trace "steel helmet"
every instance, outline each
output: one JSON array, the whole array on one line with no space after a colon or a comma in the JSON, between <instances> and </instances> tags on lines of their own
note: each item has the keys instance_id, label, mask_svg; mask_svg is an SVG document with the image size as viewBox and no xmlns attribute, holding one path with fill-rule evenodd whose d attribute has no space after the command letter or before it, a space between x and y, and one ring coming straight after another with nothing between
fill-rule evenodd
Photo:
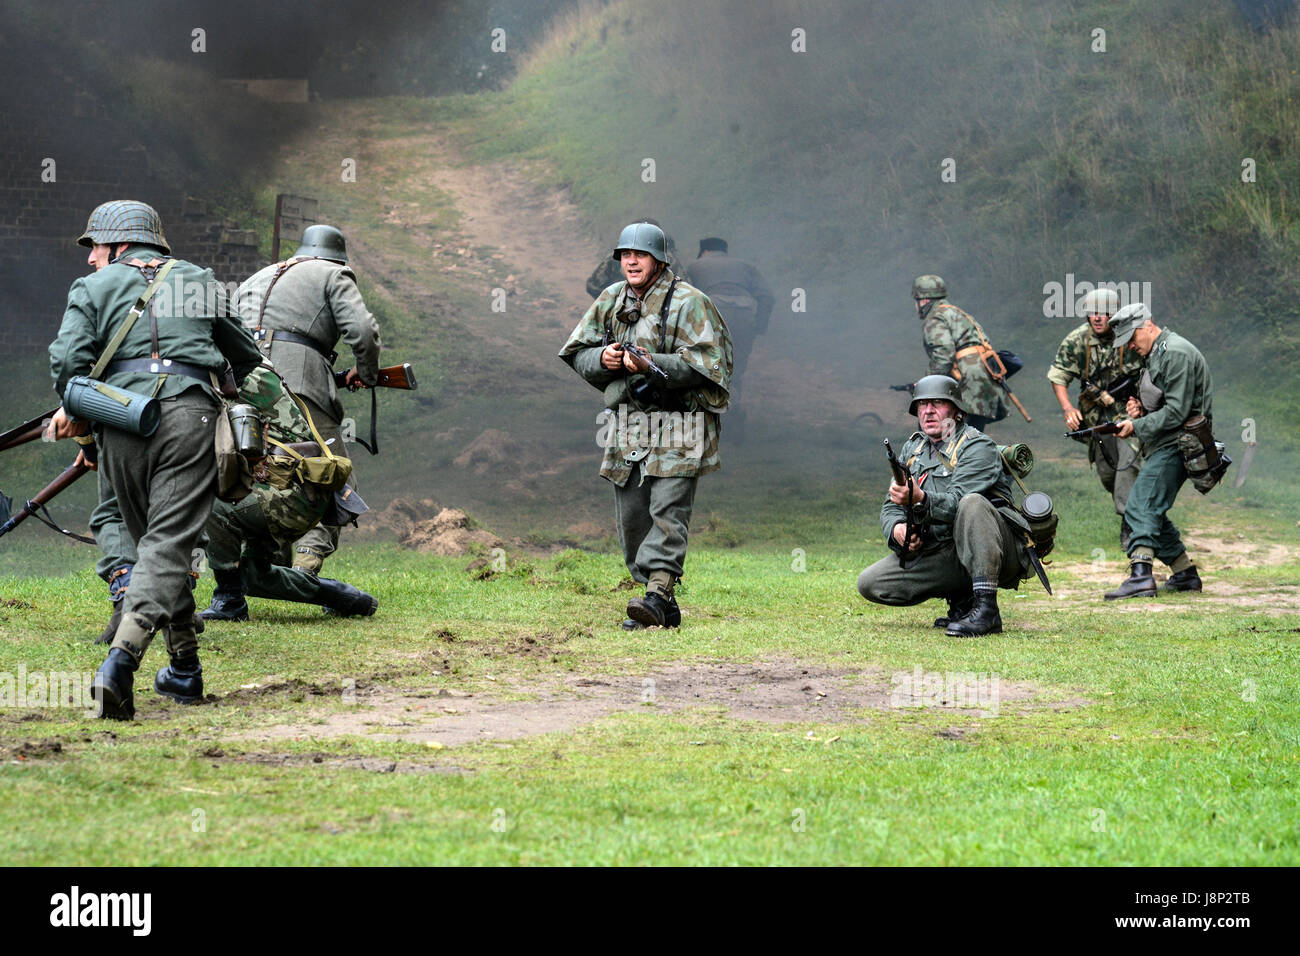
<instances>
[{"instance_id":1,"label":"steel helmet","mask_svg":"<svg viewBox=\"0 0 1300 956\"><path fill-rule=\"evenodd\" d=\"M129 200L115 200L101 204L93 210L88 219L84 233L77 241L79 245L91 247L96 244L115 245L121 243L141 243L156 247L166 254L170 254L170 248L163 234L160 217L154 208L142 202Z\"/></svg>"},{"instance_id":2,"label":"steel helmet","mask_svg":"<svg viewBox=\"0 0 1300 956\"><path fill-rule=\"evenodd\" d=\"M915 384L908 414L916 415L918 401L940 399L952 402L960 413L965 414L967 409L963 406L960 385L956 380L946 375L935 374L923 377Z\"/></svg>"},{"instance_id":3,"label":"steel helmet","mask_svg":"<svg viewBox=\"0 0 1300 956\"><path fill-rule=\"evenodd\" d=\"M947 297L946 283L941 276L930 274L915 277L912 284L912 299L941 299Z\"/></svg>"},{"instance_id":4,"label":"steel helmet","mask_svg":"<svg viewBox=\"0 0 1300 956\"><path fill-rule=\"evenodd\" d=\"M348 259L345 240L341 232L335 227L322 224L308 226L304 231L300 245L293 257L316 257L346 263Z\"/></svg>"},{"instance_id":5,"label":"steel helmet","mask_svg":"<svg viewBox=\"0 0 1300 956\"><path fill-rule=\"evenodd\" d=\"M1119 298L1117 293L1114 289L1099 287L1086 294L1082 301L1081 311L1083 316L1097 315L1114 316L1119 309Z\"/></svg>"},{"instance_id":6,"label":"steel helmet","mask_svg":"<svg viewBox=\"0 0 1300 956\"><path fill-rule=\"evenodd\" d=\"M667 241L664 232L658 225L642 221L630 224L622 230L612 256L613 260L620 260L622 251L628 249L650 253L660 263L668 263Z\"/></svg>"}]
</instances>

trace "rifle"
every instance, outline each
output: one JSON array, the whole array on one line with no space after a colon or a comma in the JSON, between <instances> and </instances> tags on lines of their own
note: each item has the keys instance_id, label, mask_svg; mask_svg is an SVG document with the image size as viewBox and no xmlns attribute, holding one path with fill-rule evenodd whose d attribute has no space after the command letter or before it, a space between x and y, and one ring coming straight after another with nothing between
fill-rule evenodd
<instances>
[{"instance_id":1,"label":"rifle","mask_svg":"<svg viewBox=\"0 0 1300 956\"><path fill-rule=\"evenodd\" d=\"M1098 437L1111 434L1117 434L1120 428L1120 423L1116 422L1110 422L1086 428L1066 432L1064 437L1071 438L1085 438Z\"/></svg>"},{"instance_id":2,"label":"rifle","mask_svg":"<svg viewBox=\"0 0 1300 956\"><path fill-rule=\"evenodd\" d=\"M642 373L652 372L667 381L669 375L654 362L649 352L642 347L631 344L626 344L621 346L624 352L632 357L632 362L637 372Z\"/></svg>"},{"instance_id":3,"label":"rifle","mask_svg":"<svg viewBox=\"0 0 1300 956\"><path fill-rule=\"evenodd\" d=\"M914 393L915 383L905 383L907 384L895 385L891 385L888 387L892 390L902 392L907 392L909 395Z\"/></svg>"},{"instance_id":4,"label":"rifle","mask_svg":"<svg viewBox=\"0 0 1300 956\"><path fill-rule=\"evenodd\" d=\"M887 438L883 440L887 457L893 476L894 482L908 489L908 499L905 509L905 528L904 543L899 551L900 568L906 569L909 565L907 544L914 535L920 538L922 531L918 525L912 501L912 490L909 476L901 463L894 454L890 442Z\"/></svg>"},{"instance_id":5,"label":"rifle","mask_svg":"<svg viewBox=\"0 0 1300 956\"><path fill-rule=\"evenodd\" d=\"M1105 386L1101 386L1084 376L1082 382L1084 387L1081 393L1081 397L1087 397L1091 400L1107 407L1116 403L1124 404L1129 397L1137 397L1138 380L1131 374L1117 378ZM1095 397L1087 393L1094 393Z\"/></svg>"},{"instance_id":6,"label":"rifle","mask_svg":"<svg viewBox=\"0 0 1300 956\"><path fill-rule=\"evenodd\" d=\"M402 390L415 390L417 386L413 368L409 362L404 364L380 368L374 388L384 387ZM350 386L346 383L348 369L334 372L335 385L340 388L347 387L353 391L370 387L360 383Z\"/></svg>"},{"instance_id":7,"label":"rifle","mask_svg":"<svg viewBox=\"0 0 1300 956\"><path fill-rule=\"evenodd\" d=\"M367 386L359 382L349 386L347 382L347 370L334 372L334 380L337 387L346 387L351 391L366 388L371 389L371 425L369 443L357 436L356 441L372 455L377 455L379 451L377 436L377 389L382 387L403 390L415 390L417 385L412 366L408 362L404 364L380 368L374 386Z\"/></svg>"},{"instance_id":8,"label":"rifle","mask_svg":"<svg viewBox=\"0 0 1300 956\"><path fill-rule=\"evenodd\" d=\"M1000 353L993 351L991 347L986 350L980 350L979 358L992 378L1004 391L1010 400L1027 422L1033 421L1021 403L1011 390L1006 380L1009 373Z\"/></svg>"},{"instance_id":9,"label":"rifle","mask_svg":"<svg viewBox=\"0 0 1300 956\"><path fill-rule=\"evenodd\" d=\"M0 537L6 534L27 518L33 515L48 526L62 534L84 543L95 544L94 539L75 534L55 524L44 507L46 503L73 483L90 469L86 464L75 463L69 466L35 496L26 502L22 508L0 526ZM43 516L37 512L45 512Z\"/></svg>"},{"instance_id":10,"label":"rifle","mask_svg":"<svg viewBox=\"0 0 1300 956\"><path fill-rule=\"evenodd\" d=\"M0 434L0 452L40 438L48 422L58 411L57 407L52 410Z\"/></svg>"}]
</instances>

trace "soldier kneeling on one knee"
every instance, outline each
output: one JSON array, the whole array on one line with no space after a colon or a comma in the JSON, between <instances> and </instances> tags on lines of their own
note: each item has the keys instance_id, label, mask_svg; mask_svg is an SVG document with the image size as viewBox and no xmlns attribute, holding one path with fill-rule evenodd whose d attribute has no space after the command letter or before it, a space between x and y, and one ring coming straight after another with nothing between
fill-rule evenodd
<instances>
[{"instance_id":1,"label":"soldier kneeling on one knee","mask_svg":"<svg viewBox=\"0 0 1300 956\"><path fill-rule=\"evenodd\" d=\"M965 423L959 383L945 375L929 375L917 382L909 412L918 416L919 430L904 444L898 457L907 474L907 485L893 479L881 511L881 528L893 553L864 570L858 578L858 591L871 602L894 606L911 606L931 598L946 598L949 613L933 622L951 636L969 637L1001 632L1002 624L996 596L998 587L1014 588L1033 571L1025 546L1028 524L1013 505L1010 478L995 441Z\"/></svg>"}]
</instances>

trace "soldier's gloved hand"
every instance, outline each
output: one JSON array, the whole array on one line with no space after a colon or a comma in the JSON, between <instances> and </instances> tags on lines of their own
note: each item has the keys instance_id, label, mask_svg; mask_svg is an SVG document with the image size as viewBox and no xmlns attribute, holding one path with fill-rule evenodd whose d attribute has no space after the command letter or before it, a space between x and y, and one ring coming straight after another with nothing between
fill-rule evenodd
<instances>
[{"instance_id":1,"label":"soldier's gloved hand","mask_svg":"<svg viewBox=\"0 0 1300 956\"><path fill-rule=\"evenodd\" d=\"M1068 430L1073 431L1080 428L1082 421L1081 413L1075 408L1071 406L1064 409L1064 418Z\"/></svg>"}]
</instances>

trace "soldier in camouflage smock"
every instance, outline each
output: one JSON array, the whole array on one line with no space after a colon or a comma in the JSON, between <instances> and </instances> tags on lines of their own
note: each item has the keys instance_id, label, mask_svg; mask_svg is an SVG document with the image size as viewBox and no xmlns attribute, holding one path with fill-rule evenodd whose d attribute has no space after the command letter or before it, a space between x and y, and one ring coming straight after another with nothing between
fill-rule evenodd
<instances>
[{"instance_id":1,"label":"soldier in camouflage smock","mask_svg":"<svg viewBox=\"0 0 1300 956\"><path fill-rule=\"evenodd\" d=\"M1074 330L1062 341L1047 375L1062 410L1067 429L1073 431L1119 420L1125 416L1124 403L1105 390L1106 386L1130 377L1135 385L1145 363L1135 351L1114 349L1110 321L1119 308L1118 294L1113 290L1102 288L1090 291L1083 299L1082 309L1087 321ZM1088 444L1089 461L1095 465L1103 487L1112 495L1115 511L1121 518L1121 548L1127 550L1131 531L1124 517L1128 495L1143 463L1138 444L1134 439L1122 440L1113 434L1080 439ZM1068 387L1075 379L1081 382L1077 409L1070 403Z\"/></svg>"},{"instance_id":2,"label":"soldier in camouflage smock","mask_svg":"<svg viewBox=\"0 0 1300 956\"><path fill-rule=\"evenodd\" d=\"M372 615L378 607L376 598L344 582L321 578L306 568L285 566L290 545L319 523L332 501L332 491L304 481L295 473L295 459L275 455L273 446L254 470L254 490L237 504L217 500L205 527L208 539L207 557L217 583L211 606L199 615L207 621L248 620L247 596L320 605L341 616ZM252 371L240 389L240 400L254 406L265 420L265 436L285 444L314 441L307 418L284 383L268 363Z\"/></svg>"},{"instance_id":3,"label":"soldier in camouflage smock","mask_svg":"<svg viewBox=\"0 0 1300 956\"><path fill-rule=\"evenodd\" d=\"M698 476L719 469L720 413L726 409L733 358L732 342L723 319L707 297L667 268L666 242L662 230L651 224L635 223L624 229L615 252L627 280L604 289L561 349L560 357L590 384L603 391L607 410L600 436L605 449L600 474L614 484L616 521L626 565L634 580L646 584L646 597L630 600L624 627L677 626L681 620L673 589L683 573L689 523ZM643 348L663 375L650 370L639 372L630 348Z\"/></svg>"},{"instance_id":4,"label":"soldier in camouflage smock","mask_svg":"<svg viewBox=\"0 0 1300 956\"><path fill-rule=\"evenodd\" d=\"M923 323L923 339L929 366L929 374L949 376L959 381L963 403L968 413L965 423L982 431L987 424L1002 420L1007 413L1002 390L987 370L979 354L988 343L977 321L947 300L946 282L936 274L916 277L912 286L912 293L918 315Z\"/></svg>"}]
</instances>

